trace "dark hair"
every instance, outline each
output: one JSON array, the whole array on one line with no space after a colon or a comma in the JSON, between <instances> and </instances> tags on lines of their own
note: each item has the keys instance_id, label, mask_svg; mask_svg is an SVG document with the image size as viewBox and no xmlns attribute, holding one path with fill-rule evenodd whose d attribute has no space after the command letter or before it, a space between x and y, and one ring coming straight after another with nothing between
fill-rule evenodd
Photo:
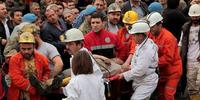
<instances>
[{"instance_id":1,"label":"dark hair","mask_svg":"<svg viewBox=\"0 0 200 100\"><path fill-rule=\"evenodd\" d=\"M72 70L74 74L74 75L83 74L92 74L93 72L93 65L92 60L88 52L84 50L77 52L74 56L72 60Z\"/></svg>"},{"instance_id":2,"label":"dark hair","mask_svg":"<svg viewBox=\"0 0 200 100\"><path fill-rule=\"evenodd\" d=\"M57 2L56 5L62 6L63 10L64 8L64 6L62 2Z\"/></svg>"},{"instance_id":3,"label":"dark hair","mask_svg":"<svg viewBox=\"0 0 200 100\"><path fill-rule=\"evenodd\" d=\"M10 15L10 17L14 18L12 17L14 17L14 13L17 12L21 12L22 14L22 11L18 9L13 10L15 9L11 10Z\"/></svg>"},{"instance_id":4,"label":"dark hair","mask_svg":"<svg viewBox=\"0 0 200 100\"><path fill-rule=\"evenodd\" d=\"M167 8L171 9L175 9L178 8L180 0L167 0Z\"/></svg>"},{"instance_id":5,"label":"dark hair","mask_svg":"<svg viewBox=\"0 0 200 100\"><path fill-rule=\"evenodd\" d=\"M69 3L74 2L75 3L73 0L68 0L67 3Z\"/></svg>"},{"instance_id":6,"label":"dark hair","mask_svg":"<svg viewBox=\"0 0 200 100\"><path fill-rule=\"evenodd\" d=\"M96 11L98 12L94 12L91 16L91 18L99 18L103 21L107 21L107 18L105 13L101 11Z\"/></svg>"},{"instance_id":7,"label":"dark hair","mask_svg":"<svg viewBox=\"0 0 200 100\"><path fill-rule=\"evenodd\" d=\"M94 3L98 0L92 0L92 3ZM100 0L104 3L105 4L104 0Z\"/></svg>"},{"instance_id":8,"label":"dark hair","mask_svg":"<svg viewBox=\"0 0 200 100\"><path fill-rule=\"evenodd\" d=\"M82 48L83 46L83 40L78 40L80 41L74 41L76 45L79 45L80 44Z\"/></svg>"}]
</instances>

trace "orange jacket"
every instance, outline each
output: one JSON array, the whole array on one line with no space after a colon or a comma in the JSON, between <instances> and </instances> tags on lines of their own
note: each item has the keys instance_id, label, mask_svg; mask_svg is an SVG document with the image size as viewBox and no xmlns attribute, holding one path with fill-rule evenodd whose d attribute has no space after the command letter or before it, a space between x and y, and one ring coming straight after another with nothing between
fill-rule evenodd
<instances>
[{"instance_id":1,"label":"orange jacket","mask_svg":"<svg viewBox=\"0 0 200 100\"><path fill-rule=\"evenodd\" d=\"M130 36L125 27L121 28L120 28L117 33L118 38L124 46L123 51L124 56L122 57L125 57L121 60L126 61L127 57L128 59L129 54L133 54L135 50L136 43L134 42L133 37L131 34Z\"/></svg>"},{"instance_id":2,"label":"orange jacket","mask_svg":"<svg viewBox=\"0 0 200 100\"><path fill-rule=\"evenodd\" d=\"M41 100L41 98L36 91L36 89L35 88L31 86L29 80L25 78L24 72L25 66L23 56L22 57L21 53L17 53L17 54L12 56L9 63L9 74L12 80L11 86L8 90L8 100L18 100L20 94L20 90L27 91L27 88L30 95L30 99L33 100ZM37 78L42 81L49 79L50 71L48 63L48 59L42 55L40 54L36 51L34 51L34 57L35 65L37 72ZM30 86L30 89L29 87Z\"/></svg>"},{"instance_id":3,"label":"orange jacket","mask_svg":"<svg viewBox=\"0 0 200 100\"><path fill-rule=\"evenodd\" d=\"M164 28L162 28L160 34L158 36L154 36L150 33L148 33L149 37L150 38L158 45L159 49L158 51L159 61L158 65L159 65L160 76L162 77L162 76L166 77L165 76L169 78L171 77L176 78L176 77L180 77L182 73L182 64L181 59L179 53L177 42L176 38L167 30Z\"/></svg>"}]
</instances>

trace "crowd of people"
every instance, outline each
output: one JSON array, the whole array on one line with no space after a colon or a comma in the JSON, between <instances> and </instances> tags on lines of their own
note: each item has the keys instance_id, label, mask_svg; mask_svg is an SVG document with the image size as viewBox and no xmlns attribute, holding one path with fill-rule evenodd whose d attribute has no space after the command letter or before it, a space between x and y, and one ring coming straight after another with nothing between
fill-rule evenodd
<instances>
[{"instance_id":1,"label":"crowd of people","mask_svg":"<svg viewBox=\"0 0 200 100\"><path fill-rule=\"evenodd\" d=\"M0 0L0 87L0 100L43 100L48 99L63 100L174 100L178 98L181 100L200 100L200 0L107 0ZM70 79L68 84L62 85L66 78ZM114 69L115 73L111 72L110 68Z\"/></svg>"}]
</instances>

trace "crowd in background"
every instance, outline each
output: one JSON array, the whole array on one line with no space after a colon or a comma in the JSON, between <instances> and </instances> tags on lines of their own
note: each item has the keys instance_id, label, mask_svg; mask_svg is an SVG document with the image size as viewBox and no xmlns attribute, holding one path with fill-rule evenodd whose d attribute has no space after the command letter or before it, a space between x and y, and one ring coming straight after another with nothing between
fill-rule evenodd
<instances>
[{"instance_id":1,"label":"crowd in background","mask_svg":"<svg viewBox=\"0 0 200 100\"><path fill-rule=\"evenodd\" d=\"M13 90L13 83L9 84L12 88L13 93L9 92L10 86L4 80L11 78L11 82L15 82L24 88L17 80L12 79L16 72L9 68L5 68L5 66L17 66L8 62L15 62L11 56L16 55L21 50L19 40L20 35L25 32L29 32L32 33L35 39L35 49L48 58L49 69L43 66L46 71L51 71L45 74L49 74L50 78L54 78L62 72L62 71L71 67L75 58L70 60L75 54L76 49L70 41L64 42L68 37L65 33L70 30L75 28L80 31L74 30L70 32L82 32L84 39L75 43L85 48L93 54L95 58L101 58L105 60L102 56L110 59L116 63L124 67L129 67L134 63L133 59L137 53L138 44L135 39L135 35L128 34L138 20L145 20L149 26L149 31L142 32L158 46L158 67L159 79L155 95L150 96L154 99L158 96L158 100L174 100L175 94L180 98L189 98L192 100L200 100L200 6L200 0L136 0L0 0L0 63L2 67L0 73L1 77L0 92L0 99L5 99L8 95L8 99L13 100L18 100L10 98L9 97L14 96L13 92L19 93ZM112 95L108 100L125 100L130 99L131 95L134 93L131 84L125 81L119 81L111 84L115 87L119 87L119 83L121 88L116 88L111 91L118 91ZM33 91L29 90L28 92L32 93ZM129 93L121 93L123 91L127 92ZM74 36L78 38L80 35ZM136 99L140 96L135 96ZM36 97L35 99L40 100Z\"/></svg>"}]
</instances>

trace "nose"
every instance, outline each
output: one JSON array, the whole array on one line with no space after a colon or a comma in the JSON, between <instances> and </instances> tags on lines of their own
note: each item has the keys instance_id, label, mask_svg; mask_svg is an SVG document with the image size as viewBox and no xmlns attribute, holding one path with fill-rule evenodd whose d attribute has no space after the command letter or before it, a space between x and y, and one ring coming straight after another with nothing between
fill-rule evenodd
<instances>
[{"instance_id":1,"label":"nose","mask_svg":"<svg viewBox=\"0 0 200 100\"><path fill-rule=\"evenodd\" d=\"M118 17L118 15L114 15L114 18L117 19Z\"/></svg>"},{"instance_id":2,"label":"nose","mask_svg":"<svg viewBox=\"0 0 200 100\"><path fill-rule=\"evenodd\" d=\"M28 53L29 51L30 50L26 49L25 48L24 53Z\"/></svg>"}]
</instances>

